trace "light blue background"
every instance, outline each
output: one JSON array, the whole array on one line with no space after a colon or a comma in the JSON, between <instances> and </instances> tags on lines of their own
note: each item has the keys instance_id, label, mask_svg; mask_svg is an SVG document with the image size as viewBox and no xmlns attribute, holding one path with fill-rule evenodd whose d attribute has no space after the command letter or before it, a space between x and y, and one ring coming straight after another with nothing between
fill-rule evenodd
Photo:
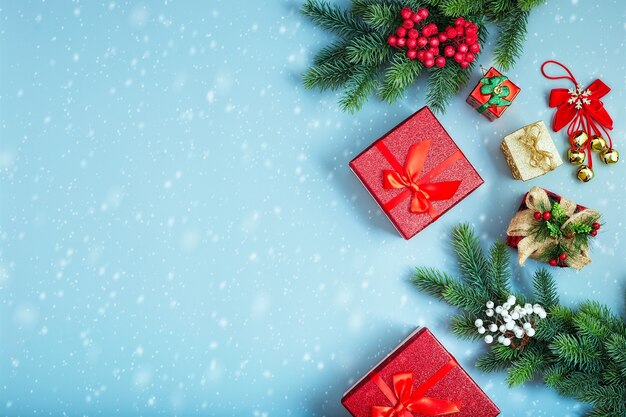
<instances>
[{"instance_id":1,"label":"light blue background","mask_svg":"<svg viewBox=\"0 0 626 417\"><path fill-rule=\"evenodd\" d=\"M502 373L484 375L472 365L485 348L482 344L457 341L447 326L452 309L415 291L408 282L414 267L425 264L452 271L456 265L448 242L452 227L463 220L475 224L486 245L503 234L523 192L538 184L603 212L606 226L593 246L593 263L582 271L554 270L565 304L590 297L623 312L626 276L625 163L609 168L598 163L596 179L588 185L577 182L569 165L527 184L513 180L498 148L502 137L521 126L554 115L546 104L548 89L570 85L543 79L538 68L545 58L564 61L584 85L599 77L614 89L603 101L614 119L617 148L626 152L625 63L626 5L623 1L553 0L532 14L523 57L508 74L523 90L502 119L491 124L463 102L479 74L455 97L441 121L487 182L484 186L408 243L399 236L346 165L362 149L424 104L423 83L409 91L407 100L390 106L372 99L357 116L340 112L336 93L302 90L300 76L315 54L333 38L298 14L299 1L245 2L223 1L135 1L2 1L0 8L0 415L345 416L339 402L342 392L419 324L430 327L507 416L579 416L585 408L535 383L508 390ZM516 283L524 289L538 264L531 260L524 269L515 267ZM567 150L563 132L552 135L560 151ZM489 66L492 46L488 45L479 62Z\"/></svg>"}]
</instances>

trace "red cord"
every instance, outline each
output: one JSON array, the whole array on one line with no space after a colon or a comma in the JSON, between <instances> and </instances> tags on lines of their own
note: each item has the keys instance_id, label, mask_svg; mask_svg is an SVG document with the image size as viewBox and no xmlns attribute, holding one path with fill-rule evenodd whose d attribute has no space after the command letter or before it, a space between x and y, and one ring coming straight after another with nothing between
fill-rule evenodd
<instances>
[{"instance_id":1,"label":"red cord","mask_svg":"<svg viewBox=\"0 0 626 417\"><path fill-rule=\"evenodd\" d=\"M552 80L564 79L568 79L572 81L575 85L579 85L578 84L575 78L569 69L561 63L557 61L553 60L548 60L543 63L541 67L541 71L544 76L545 77ZM565 70L569 76L552 76L548 75L545 71L545 66L549 64L554 64L559 66Z\"/></svg>"}]
</instances>

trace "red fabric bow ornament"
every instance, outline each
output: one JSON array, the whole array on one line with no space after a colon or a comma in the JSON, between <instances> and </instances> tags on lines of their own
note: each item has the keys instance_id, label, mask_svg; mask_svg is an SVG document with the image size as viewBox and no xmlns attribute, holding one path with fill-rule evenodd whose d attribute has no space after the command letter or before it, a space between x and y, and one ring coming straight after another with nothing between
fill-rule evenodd
<instances>
[{"instance_id":1,"label":"red fabric bow ornament","mask_svg":"<svg viewBox=\"0 0 626 417\"><path fill-rule=\"evenodd\" d=\"M423 141L411 146L408 151L404 166L401 171L385 170L383 174L383 184L385 189L398 189L405 188L411 192L412 196L410 204L410 211L414 213L423 213L428 212L434 218L435 214L430 201L439 200L446 200L451 198L460 186L461 181L434 182L430 182L430 179L435 176L433 171L421 177L421 175L428 153L432 141ZM444 167L450 164L454 161L449 158L449 162L445 160ZM439 169L435 169L436 173L439 173Z\"/></svg>"},{"instance_id":2,"label":"red fabric bow ornament","mask_svg":"<svg viewBox=\"0 0 626 417\"><path fill-rule=\"evenodd\" d=\"M460 412L460 407L453 401L422 396L424 392L437 381L428 381L416 390L413 390L413 377L411 373L401 373L393 375L393 391L387 386L377 373L374 377L374 381L393 405L389 407L385 406L373 406L371 412L371 417L414 417L414 413L426 416L440 416L452 414ZM449 364L444 367L453 367L455 364ZM450 369L446 369L446 374L449 370Z\"/></svg>"},{"instance_id":3,"label":"red fabric bow ornament","mask_svg":"<svg viewBox=\"0 0 626 417\"><path fill-rule=\"evenodd\" d=\"M613 129L613 123L612 119L604 107L600 99L608 93L611 89L602 81L597 79L584 90L578 83L573 89L558 88L551 90L549 101L549 107L558 107L553 122L553 130L558 131L572 121L578 115L592 119L597 123L607 129Z\"/></svg>"}]
</instances>

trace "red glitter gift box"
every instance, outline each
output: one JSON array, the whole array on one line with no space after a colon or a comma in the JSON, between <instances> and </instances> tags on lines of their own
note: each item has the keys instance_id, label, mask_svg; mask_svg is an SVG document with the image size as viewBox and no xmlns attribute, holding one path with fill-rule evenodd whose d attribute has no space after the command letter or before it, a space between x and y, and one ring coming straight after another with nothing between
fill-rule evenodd
<instances>
[{"instance_id":1,"label":"red glitter gift box","mask_svg":"<svg viewBox=\"0 0 626 417\"><path fill-rule=\"evenodd\" d=\"M499 415L500 411L497 407L433 335L428 329L422 328L413 333L385 358L344 394L342 403L354 417L412 417L449 415L456 417L491 417Z\"/></svg>"},{"instance_id":2,"label":"red glitter gift box","mask_svg":"<svg viewBox=\"0 0 626 417\"><path fill-rule=\"evenodd\" d=\"M400 233L408 240L459 202L484 182L428 107L424 107L418 111L374 143L350 162L350 167L365 186Z\"/></svg>"},{"instance_id":3,"label":"red glitter gift box","mask_svg":"<svg viewBox=\"0 0 626 417\"><path fill-rule=\"evenodd\" d=\"M467 103L490 120L493 121L501 116L508 107L514 100L521 90L518 86L511 82L507 77L502 75L499 71L491 67L485 74L467 98Z\"/></svg>"}]
</instances>

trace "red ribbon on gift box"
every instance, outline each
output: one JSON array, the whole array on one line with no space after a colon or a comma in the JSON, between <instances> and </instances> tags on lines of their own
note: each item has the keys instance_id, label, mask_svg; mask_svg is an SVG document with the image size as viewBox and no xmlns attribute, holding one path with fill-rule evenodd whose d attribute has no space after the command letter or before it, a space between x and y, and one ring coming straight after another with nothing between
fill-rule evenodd
<instances>
[{"instance_id":1,"label":"red ribbon on gift box","mask_svg":"<svg viewBox=\"0 0 626 417\"><path fill-rule=\"evenodd\" d=\"M413 388L414 383L412 373L401 373L393 375L393 390L385 383L378 373L374 374L373 381L379 388L391 403L392 407L384 406L373 406L371 412L371 417L414 417L413 413L417 413L427 416L440 416L452 414L460 412L460 405L450 400L433 398L424 396L425 392L437 383L457 365L456 360L452 359L414 391Z\"/></svg>"},{"instance_id":2,"label":"red ribbon on gift box","mask_svg":"<svg viewBox=\"0 0 626 417\"><path fill-rule=\"evenodd\" d=\"M382 141L376 142L376 147L395 170L384 170L383 175L383 185L385 189L405 189L399 194L383 205L384 211L389 211L411 195L410 211L414 213L428 213L434 220L439 214L432 206L431 201L450 199L456 192L462 181L429 182L446 170L458 159L463 156L459 149L427 173L420 177L431 145L431 140L425 140L410 147L406 157L404 167L399 163Z\"/></svg>"}]
</instances>

